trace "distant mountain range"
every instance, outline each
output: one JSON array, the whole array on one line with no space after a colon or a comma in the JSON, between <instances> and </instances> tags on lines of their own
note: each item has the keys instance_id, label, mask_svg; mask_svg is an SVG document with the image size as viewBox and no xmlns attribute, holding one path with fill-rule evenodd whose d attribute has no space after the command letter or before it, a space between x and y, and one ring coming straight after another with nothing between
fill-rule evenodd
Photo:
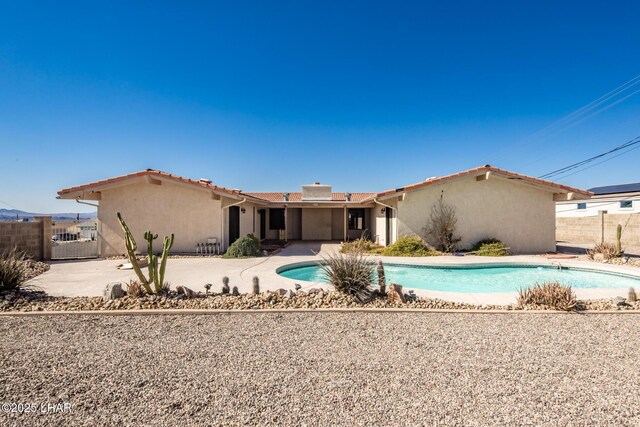
<instances>
[{"instance_id":1,"label":"distant mountain range","mask_svg":"<svg viewBox=\"0 0 640 427\"><path fill-rule=\"evenodd\" d=\"M79 217L80 220L96 219L96 213L62 213L44 214L34 213L13 209L0 209L0 221L14 221L17 219L21 220L25 219L32 221L35 216L42 216L40 215L52 216L52 219L60 221L65 220L75 220Z\"/></svg>"}]
</instances>

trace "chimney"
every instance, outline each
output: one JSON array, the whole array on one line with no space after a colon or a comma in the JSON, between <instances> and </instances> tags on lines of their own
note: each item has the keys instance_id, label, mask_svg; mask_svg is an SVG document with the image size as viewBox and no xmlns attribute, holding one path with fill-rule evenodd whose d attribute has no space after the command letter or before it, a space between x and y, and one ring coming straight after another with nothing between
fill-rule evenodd
<instances>
[{"instance_id":1,"label":"chimney","mask_svg":"<svg viewBox=\"0 0 640 427\"><path fill-rule=\"evenodd\" d=\"M316 181L313 185L302 185L302 201L332 201L332 187L328 185L323 185Z\"/></svg>"}]
</instances>

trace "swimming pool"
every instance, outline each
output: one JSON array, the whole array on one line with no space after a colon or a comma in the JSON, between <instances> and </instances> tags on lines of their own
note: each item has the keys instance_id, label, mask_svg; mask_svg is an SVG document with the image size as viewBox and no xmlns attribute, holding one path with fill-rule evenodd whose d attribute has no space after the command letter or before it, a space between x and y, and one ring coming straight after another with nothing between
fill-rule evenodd
<instances>
[{"instance_id":1,"label":"swimming pool","mask_svg":"<svg viewBox=\"0 0 640 427\"><path fill-rule=\"evenodd\" d=\"M577 288L640 288L640 277L591 269L567 267L558 270L557 266L514 264L482 264L458 266L425 266L398 264L385 264L385 274L387 283L397 283L407 288L467 293L480 293L513 292L523 288L547 281L556 281ZM276 272L284 277L301 281L326 282L323 271L318 264L298 266L294 265L282 267Z\"/></svg>"}]
</instances>

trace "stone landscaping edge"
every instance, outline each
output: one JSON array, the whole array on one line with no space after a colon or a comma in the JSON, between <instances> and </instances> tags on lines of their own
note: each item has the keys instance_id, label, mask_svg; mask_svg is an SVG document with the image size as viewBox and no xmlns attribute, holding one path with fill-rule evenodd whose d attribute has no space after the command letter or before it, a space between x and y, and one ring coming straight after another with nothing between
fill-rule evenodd
<instances>
[{"instance_id":1,"label":"stone landscaping edge","mask_svg":"<svg viewBox=\"0 0 640 427\"><path fill-rule=\"evenodd\" d=\"M374 313L435 313L450 314L454 313L467 314L550 314L573 315L598 314L640 314L640 310L585 310L577 311L543 310L507 310L489 309L485 310L475 309L444 309L422 308L353 308L316 308L312 309L300 308L270 309L133 309L111 310L79 310L57 311L10 311L0 312L0 317L13 316L39 316L62 315L103 315L112 316L133 315L137 316L146 315L204 315L227 314L262 314L285 313L289 314L296 313L355 313L359 312Z\"/></svg>"}]
</instances>

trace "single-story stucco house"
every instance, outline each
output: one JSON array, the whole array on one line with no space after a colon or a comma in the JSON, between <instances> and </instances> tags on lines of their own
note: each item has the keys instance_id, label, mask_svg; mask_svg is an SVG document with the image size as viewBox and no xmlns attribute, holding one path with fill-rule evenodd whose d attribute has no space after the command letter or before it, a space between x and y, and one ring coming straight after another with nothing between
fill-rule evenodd
<instances>
[{"instance_id":1,"label":"single-story stucco house","mask_svg":"<svg viewBox=\"0 0 640 427\"><path fill-rule=\"evenodd\" d=\"M502 240L516 253L539 253L555 250L555 207L557 201L582 200L591 197L590 192L484 165L480 167L446 176L430 178L422 182L382 192L335 193L330 186L317 183L302 186L302 192L247 192L219 187L206 179L194 180L151 169L61 190L58 198L98 202L98 237L101 257L125 253L123 235L115 213L120 211L140 244L147 229L162 235L176 234L172 252L195 252L198 245L215 239L224 249L240 236L251 233L262 239L344 241L365 235L382 245L388 245L403 235L421 235L432 207L441 197L456 209L458 234L462 237L461 247L469 247L478 240L490 237Z\"/></svg>"}]
</instances>

